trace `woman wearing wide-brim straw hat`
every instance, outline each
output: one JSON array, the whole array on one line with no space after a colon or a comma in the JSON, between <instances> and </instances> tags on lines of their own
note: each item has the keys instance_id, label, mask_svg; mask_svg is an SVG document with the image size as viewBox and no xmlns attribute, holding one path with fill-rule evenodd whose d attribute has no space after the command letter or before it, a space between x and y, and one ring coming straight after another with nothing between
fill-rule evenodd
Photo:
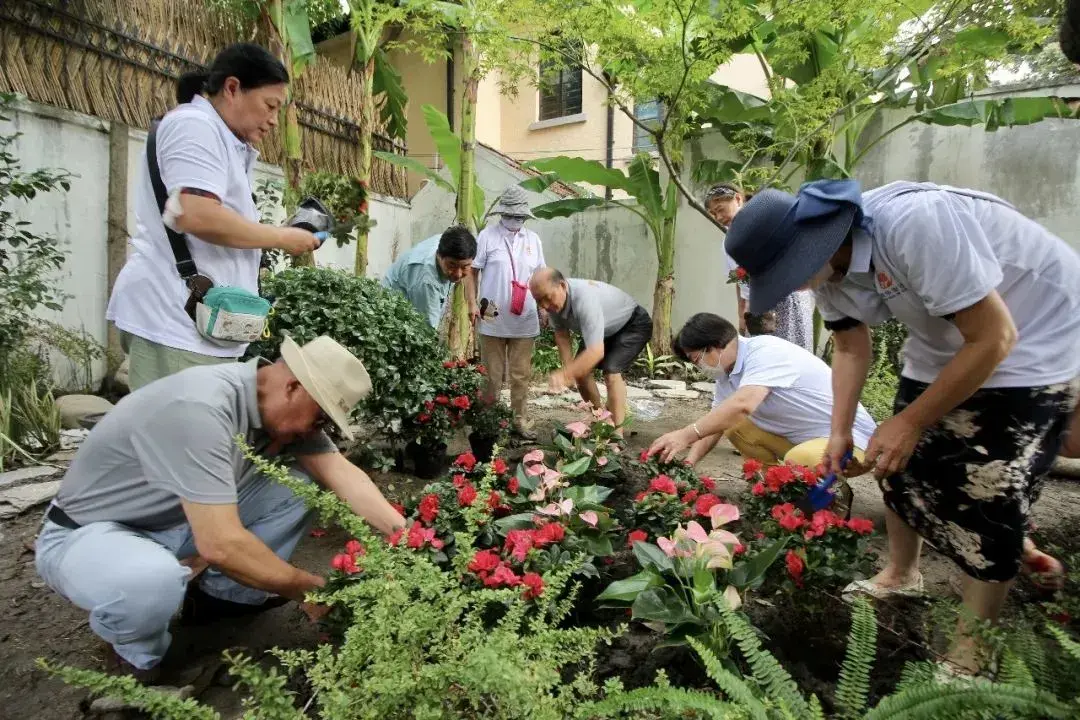
<instances>
[{"instance_id":1,"label":"woman wearing wide-brim straw hat","mask_svg":"<svg viewBox=\"0 0 1080 720\"><path fill-rule=\"evenodd\" d=\"M1001 199L982 192L900 181L862 194L855 180L808 182L795 196L771 189L760 193L734 218L726 242L727 251L749 273L751 313L802 286L814 289L819 310L835 337L833 360L834 403L832 433L823 461L832 468L850 448L852 419L872 357L869 327L893 316L909 329L894 416L880 424L864 454L885 494L889 560L882 572L845 590L880 598L922 592L918 563L924 538L965 572L964 606L979 619L996 621L1016 574L1039 575L1045 587L1063 582L1062 564L1037 549L1026 536L1029 511L1073 420L1080 378L1080 256L1061 240ZM945 670L976 673L983 662L979 645L962 621Z\"/></svg>"}]
</instances>

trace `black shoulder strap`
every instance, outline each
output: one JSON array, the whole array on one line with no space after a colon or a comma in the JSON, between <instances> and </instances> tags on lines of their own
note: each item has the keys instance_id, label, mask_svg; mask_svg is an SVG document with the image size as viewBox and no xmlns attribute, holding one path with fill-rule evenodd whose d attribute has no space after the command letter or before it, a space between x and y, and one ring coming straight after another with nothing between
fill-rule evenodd
<instances>
[{"instance_id":1,"label":"black shoulder strap","mask_svg":"<svg viewBox=\"0 0 1080 720\"><path fill-rule=\"evenodd\" d=\"M159 213L164 214L167 197L167 192L160 174L156 149L156 134L159 124L159 120L154 120L150 127L146 142L147 159L150 178L158 205ZM191 257L190 251L184 234L174 231L166 225L165 229L176 263L176 267L181 278L186 281L197 274L197 268Z\"/></svg>"}]
</instances>

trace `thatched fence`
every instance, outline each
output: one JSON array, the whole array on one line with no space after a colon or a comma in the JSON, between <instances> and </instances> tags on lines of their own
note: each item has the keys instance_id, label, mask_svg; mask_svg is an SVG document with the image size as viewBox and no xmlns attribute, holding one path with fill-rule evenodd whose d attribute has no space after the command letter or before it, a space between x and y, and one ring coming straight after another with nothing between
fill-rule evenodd
<instances>
[{"instance_id":1,"label":"thatched fence","mask_svg":"<svg viewBox=\"0 0 1080 720\"><path fill-rule=\"evenodd\" d=\"M142 128L175 104L175 81L183 72L205 68L218 49L231 42L261 38L241 36L241 25L207 9L203 0L0 0L0 90L17 92L39 102ZM371 132L376 149L406 154L404 144L387 138L379 128L361 128L356 122L360 99L357 86L346 70L319 57L294 84L293 93L301 126L304 168L352 174L357 168L360 133ZM374 191L397 197L407 197L407 183L404 171L377 159L373 161L371 186ZM259 146L264 161L281 165L282 149L277 135L268 136Z\"/></svg>"}]
</instances>

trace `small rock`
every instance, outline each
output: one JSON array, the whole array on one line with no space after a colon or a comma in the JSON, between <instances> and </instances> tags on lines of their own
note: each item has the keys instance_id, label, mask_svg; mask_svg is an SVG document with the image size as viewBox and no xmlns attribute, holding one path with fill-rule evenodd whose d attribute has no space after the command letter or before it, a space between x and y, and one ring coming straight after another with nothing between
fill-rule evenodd
<instances>
[{"instance_id":1,"label":"small rock","mask_svg":"<svg viewBox=\"0 0 1080 720\"><path fill-rule=\"evenodd\" d=\"M41 466L33 466L18 469L6 472L0 473L0 487L17 484L27 481L50 477L58 473L57 469L53 467Z\"/></svg>"},{"instance_id":2,"label":"small rock","mask_svg":"<svg viewBox=\"0 0 1080 720\"><path fill-rule=\"evenodd\" d=\"M73 394L62 396L56 400L56 406L60 413L63 427L69 429L77 429L82 427L81 421L88 417L109 412L114 406L108 400L92 395Z\"/></svg>"},{"instance_id":3,"label":"small rock","mask_svg":"<svg viewBox=\"0 0 1080 720\"><path fill-rule=\"evenodd\" d=\"M648 387L655 389L662 389L671 390L686 391L686 384L684 381L676 380L667 380L660 379L648 381Z\"/></svg>"},{"instance_id":4,"label":"small rock","mask_svg":"<svg viewBox=\"0 0 1080 720\"><path fill-rule=\"evenodd\" d=\"M110 697L101 697L93 701L90 706L90 713L102 714L116 712L135 708L121 699ZM164 694L175 696L181 700L190 698L194 695L195 687L188 685L180 688L168 686L153 686L148 689Z\"/></svg>"},{"instance_id":5,"label":"small rock","mask_svg":"<svg viewBox=\"0 0 1080 720\"><path fill-rule=\"evenodd\" d=\"M72 450L62 450L47 457L45 461L54 463L59 462L68 462L72 461L77 453L73 448Z\"/></svg>"},{"instance_id":6,"label":"small rock","mask_svg":"<svg viewBox=\"0 0 1080 720\"><path fill-rule=\"evenodd\" d=\"M9 488L0 493L0 518L11 517L31 508L51 500L59 490L60 481L51 481Z\"/></svg>"},{"instance_id":7,"label":"small rock","mask_svg":"<svg viewBox=\"0 0 1080 720\"><path fill-rule=\"evenodd\" d=\"M634 386L627 386L627 399L645 399L653 397L652 391Z\"/></svg>"},{"instance_id":8,"label":"small rock","mask_svg":"<svg viewBox=\"0 0 1080 720\"><path fill-rule=\"evenodd\" d=\"M30 584L32 589L43 589L47 584L43 581L32 581Z\"/></svg>"},{"instance_id":9,"label":"small rock","mask_svg":"<svg viewBox=\"0 0 1080 720\"><path fill-rule=\"evenodd\" d=\"M714 393L715 389L715 384L708 382L694 382L691 387L693 390L708 394Z\"/></svg>"},{"instance_id":10,"label":"small rock","mask_svg":"<svg viewBox=\"0 0 1080 720\"><path fill-rule=\"evenodd\" d=\"M540 395L540 396L529 400L528 404L532 406L543 408L552 408L556 406L556 398L551 395Z\"/></svg>"},{"instance_id":11,"label":"small rock","mask_svg":"<svg viewBox=\"0 0 1080 720\"><path fill-rule=\"evenodd\" d=\"M699 393L693 390L663 389L658 389L654 391L654 395L658 398L667 399L686 399L690 400L699 398Z\"/></svg>"}]
</instances>

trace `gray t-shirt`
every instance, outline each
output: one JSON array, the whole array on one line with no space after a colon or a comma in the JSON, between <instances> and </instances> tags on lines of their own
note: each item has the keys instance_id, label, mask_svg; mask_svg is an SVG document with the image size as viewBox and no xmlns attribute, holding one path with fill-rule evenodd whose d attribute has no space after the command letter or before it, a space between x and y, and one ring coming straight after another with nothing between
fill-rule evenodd
<instances>
[{"instance_id":1,"label":"gray t-shirt","mask_svg":"<svg viewBox=\"0 0 1080 720\"><path fill-rule=\"evenodd\" d=\"M558 329L581 332L585 347L595 346L616 333L624 327L638 306L637 302L627 293L611 285L597 281L571 278L567 280L568 288L566 303L560 312L549 315L553 324Z\"/></svg>"},{"instance_id":2,"label":"gray t-shirt","mask_svg":"<svg viewBox=\"0 0 1080 720\"><path fill-rule=\"evenodd\" d=\"M272 439L262 428L257 401L256 377L259 361L192 368L163 378L122 399L93 430L79 450L62 483L55 503L80 525L107 520L150 531L171 528L186 522L180 500L204 504L236 504L239 488L257 477L252 463L243 456L234 439L241 434L256 452L269 459L266 449ZM321 432L284 448L279 455L306 455L336 452L336 446Z\"/></svg>"}]
</instances>

